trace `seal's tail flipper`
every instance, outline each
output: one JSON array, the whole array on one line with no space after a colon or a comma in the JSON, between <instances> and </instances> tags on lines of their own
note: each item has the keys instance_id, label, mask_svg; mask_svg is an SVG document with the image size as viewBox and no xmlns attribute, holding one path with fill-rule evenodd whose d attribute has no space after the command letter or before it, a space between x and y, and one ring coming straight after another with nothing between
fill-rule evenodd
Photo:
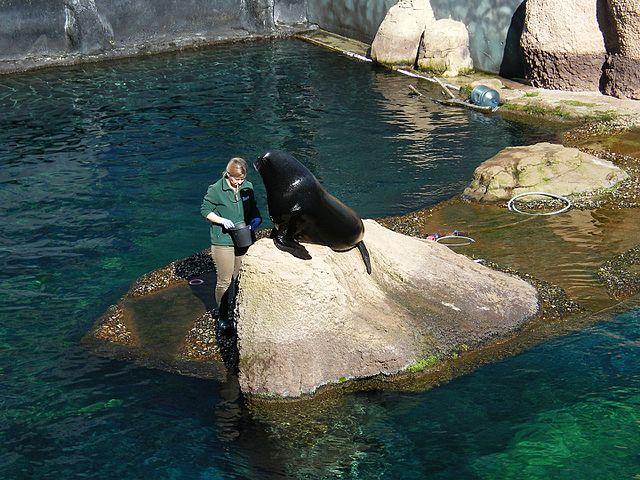
<instances>
[{"instance_id":1,"label":"seal's tail flipper","mask_svg":"<svg viewBox=\"0 0 640 480\"><path fill-rule=\"evenodd\" d=\"M369 253L363 241L360 241L357 245L357 247L361 254L363 260L365 264L367 273L370 275L371 273L371 265Z\"/></svg>"}]
</instances>

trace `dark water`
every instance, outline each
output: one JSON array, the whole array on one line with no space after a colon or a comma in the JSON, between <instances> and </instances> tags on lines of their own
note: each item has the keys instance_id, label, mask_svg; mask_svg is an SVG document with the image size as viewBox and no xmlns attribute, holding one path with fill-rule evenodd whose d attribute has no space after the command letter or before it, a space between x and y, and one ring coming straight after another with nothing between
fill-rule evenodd
<instances>
[{"instance_id":1,"label":"dark water","mask_svg":"<svg viewBox=\"0 0 640 480\"><path fill-rule=\"evenodd\" d=\"M640 310L632 309L580 333L558 338L510 359L480 369L436 389L419 393L375 392L348 395L308 411L271 414L246 408L234 384L189 378L97 357L79 347L79 340L104 309L118 299L137 276L207 246L207 228L197 211L206 186L217 178L230 155L252 157L269 148L286 149L305 161L327 188L366 217L402 213L439 202L461 191L476 165L504 147L553 138L553 132L440 106L408 96L409 80L305 44L280 42L226 47L222 49L0 79L0 393L0 477L10 479L51 478L213 479L328 478L633 478L640 475ZM259 197L263 197L260 181L253 175Z\"/></svg>"}]
</instances>

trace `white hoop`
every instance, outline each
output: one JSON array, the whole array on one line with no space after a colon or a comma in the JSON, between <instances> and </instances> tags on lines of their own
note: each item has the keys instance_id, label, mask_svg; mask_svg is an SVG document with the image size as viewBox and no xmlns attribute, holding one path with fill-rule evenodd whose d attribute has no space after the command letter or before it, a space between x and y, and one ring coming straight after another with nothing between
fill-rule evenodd
<instances>
[{"instance_id":1,"label":"white hoop","mask_svg":"<svg viewBox=\"0 0 640 480\"><path fill-rule=\"evenodd\" d=\"M204 284L204 280L203 280L199 278L195 278L188 281L189 285L194 286L200 285Z\"/></svg>"},{"instance_id":2,"label":"white hoop","mask_svg":"<svg viewBox=\"0 0 640 480\"><path fill-rule=\"evenodd\" d=\"M562 213L570 209L572 205L569 199L560 195L544 192L523 192L525 193L518 194L511 198L507 204L507 208L512 211L525 215L534 215L532 216L541 215L546 215L544 216L552 215L556 215ZM564 207L558 210L550 212L525 212L520 210L515 206L514 201L520 198L527 196L534 196L534 195L550 197L556 200L559 200L565 203Z\"/></svg>"},{"instance_id":3,"label":"white hoop","mask_svg":"<svg viewBox=\"0 0 640 480\"><path fill-rule=\"evenodd\" d=\"M441 240L454 239L459 239L464 240L464 242L452 243L444 243L442 244L450 247L463 246L470 245L471 243L475 243L475 240L469 237L457 235L448 235L446 236L438 237L436 240L437 244L441 242Z\"/></svg>"}]
</instances>

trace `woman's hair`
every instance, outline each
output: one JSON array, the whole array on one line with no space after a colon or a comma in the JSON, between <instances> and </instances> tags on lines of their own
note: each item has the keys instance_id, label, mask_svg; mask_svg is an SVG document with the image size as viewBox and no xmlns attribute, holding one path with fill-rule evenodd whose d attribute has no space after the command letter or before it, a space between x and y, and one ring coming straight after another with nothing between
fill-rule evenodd
<instances>
[{"instance_id":1,"label":"woman's hair","mask_svg":"<svg viewBox=\"0 0 640 480\"><path fill-rule=\"evenodd\" d=\"M225 170L225 174L234 177L246 177L247 173L247 162L243 158L235 157L230 159L227 165Z\"/></svg>"}]
</instances>

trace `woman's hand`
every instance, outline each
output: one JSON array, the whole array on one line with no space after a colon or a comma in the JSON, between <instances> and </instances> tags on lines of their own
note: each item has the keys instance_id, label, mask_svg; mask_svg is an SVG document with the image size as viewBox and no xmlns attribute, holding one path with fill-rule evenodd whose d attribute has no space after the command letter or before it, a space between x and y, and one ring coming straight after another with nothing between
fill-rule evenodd
<instances>
[{"instance_id":1,"label":"woman's hand","mask_svg":"<svg viewBox=\"0 0 640 480\"><path fill-rule=\"evenodd\" d=\"M206 218L210 221L214 223L222 225L225 229L229 230L233 228L234 228L234 222L226 218L219 216L212 212L210 212L207 216Z\"/></svg>"},{"instance_id":2,"label":"woman's hand","mask_svg":"<svg viewBox=\"0 0 640 480\"><path fill-rule=\"evenodd\" d=\"M221 217L221 221L219 222L225 229L230 230L234 228L234 222L231 221L231 220Z\"/></svg>"}]
</instances>

